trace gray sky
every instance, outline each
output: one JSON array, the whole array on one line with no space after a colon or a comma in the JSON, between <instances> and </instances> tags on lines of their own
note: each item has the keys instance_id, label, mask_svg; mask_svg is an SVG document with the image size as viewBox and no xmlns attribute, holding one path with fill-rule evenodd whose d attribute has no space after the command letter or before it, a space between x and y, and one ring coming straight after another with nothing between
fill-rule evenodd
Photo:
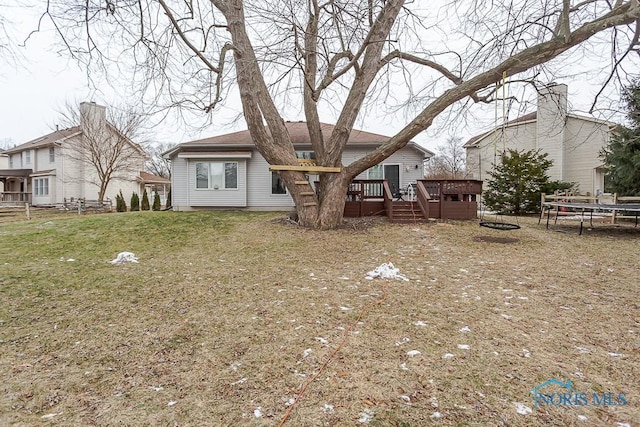
<instances>
[{"instance_id":1,"label":"gray sky","mask_svg":"<svg viewBox=\"0 0 640 427\"><path fill-rule=\"evenodd\" d=\"M94 101L103 105L122 104L124 98L107 85L99 85L105 89L98 91L92 89L83 70L63 53L59 54L52 47L51 40L57 37L51 28L45 27L42 32L32 35L25 47L17 48L20 57L17 64L4 60L0 61L0 144L7 138L14 144L20 144L50 132L55 126L60 112L66 102ZM495 122L495 106L476 106L472 111L472 115L454 118L444 117L430 129L418 136L415 141L432 150L450 136L460 136L465 140L492 127ZM240 113L239 99L227 104L223 111L208 119L216 124L197 130L168 121L160 124L153 129L152 141L178 143L246 128L244 121L240 120L232 125L220 126ZM577 79L561 79L557 81L568 84L570 109L579 114L588 109L598 86L581 77ZM10 35L22 41L31 29L36 28L37 14L35 10L6 6L2 8L4 17L13 23ZM403 127L407 122L400 117L379 117L371 116L357 122L356 128L387 135L391 135ZM321 112L321 121L336 123L332 112ZM457 126L442 126L445 120L456 121ZM611 113L605 112L597 117L608 119L612 118ZM204 123L204 112L201 117L193 119L196 124ZM295 117L284 117L288 120L302 120L303 114ZM531 102L535 97L534 92L524 94ZM520 107L520 115L526 110L530 111L535 107ZM514 118L519 112L514 110L509 118ZM502 114L500 105L499 114L501 120Z\"/></svg>"}]
</instances>

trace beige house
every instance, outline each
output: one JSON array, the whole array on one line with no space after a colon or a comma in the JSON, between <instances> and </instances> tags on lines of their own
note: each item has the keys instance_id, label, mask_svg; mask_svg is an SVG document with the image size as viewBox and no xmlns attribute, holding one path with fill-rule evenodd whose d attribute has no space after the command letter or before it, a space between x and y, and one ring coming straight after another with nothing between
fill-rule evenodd
<instances>
[{"instance_id":1,"label":"beige house","mask_svg":"<svg viewBox=\"0 0 640 427\"><path fill-rule=\"evenodd\" d=\"M539 149L547 154L553 164L548 173L551 179L567 182L575 182L581 194L595 194L604 191L604 177L605 171L599 155L600 151L609 141L611 129L614 123L600 120L587 116L571 114L567 112L567 86L563 84L555 84L542 89L539 93L537 101L537 111L525 115L472 138L465 144L466 154L466 166L471 178L485 181L489 180L494 163L499 160L502 152L511 149L522 151Z\"/></svg>"},{"instance_id":2,"label":"beige house","mask_svg":"<svg viewBox=\"0 0 640 427\"><path fill-rule=\"evenodd\" d=\"M248 130L232 133L180 144L165 153L165 158L170 159L172 168L171 181L173 209L179 211L206 208L244 208L252 210L283 210L293 207L294 203L277 172L270 171L268 163L257 150ZM424 162L435 154L411 141L407 146L399 150L382 162L359 175L356 179L386 179L394 192L424 177ZM353 130L342 156L342 164L350 164L387 141L390 137L359 130ZM299 159L315 159L306 122L285 122ZM321 129L324 135L330 135L335 127L331 124L321 123ZM319 180L319 175L308 174L310 184Z\"/></svg>"},{"instance_id":3,"label":"beige house","mask_svg":"<svg viewBox=\"0 0 640 427\"><path fill-rule=\"evenodd\" d=\"M61 204L66 200L81 198L95 201L98 197L99 185L95 167L86 157L86 139L96 134L96 129L105 134L100 136L104 142L112 138L124 138L106 119L106 107L92 103L80 103L79 126L58 130L5 151L6 159L6 166L0 168L0 182L4 187L0 194L1 200L11 202L26 202L38 206L56 205ZM114 200L120 189L127 200L133 191L140 192L146 184L145 178L140 173L144 168L147 157L145 151L138 145L126 138L125 151L126 161L121 163L108 186L104 198Z\"/></svg>"}]
</instances>

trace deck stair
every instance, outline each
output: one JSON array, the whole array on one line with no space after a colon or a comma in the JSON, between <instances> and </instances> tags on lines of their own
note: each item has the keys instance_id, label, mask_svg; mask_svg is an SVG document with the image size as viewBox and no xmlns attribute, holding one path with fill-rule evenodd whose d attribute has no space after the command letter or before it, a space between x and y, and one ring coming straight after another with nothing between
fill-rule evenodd
<instances>
[{"instance_id":1,"label":"deck stair","mask_svg":"<svg viewBox=\"0 0 640 427\"><path fill-rule=\"evenodd\" d=\"M393 201L393 207L392 216L389 220L395 223L411 223L428 222L422 211L416 202L406 201Z\"/></svg>"}]
</instances>

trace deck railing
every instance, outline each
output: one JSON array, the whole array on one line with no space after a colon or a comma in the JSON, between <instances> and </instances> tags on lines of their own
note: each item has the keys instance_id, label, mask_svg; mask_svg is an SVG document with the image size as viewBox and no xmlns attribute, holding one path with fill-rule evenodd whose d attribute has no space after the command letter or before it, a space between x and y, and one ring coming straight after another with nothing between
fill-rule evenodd
<instances>
[{"instance_id":1,"label":"deck railing","mask_svg":"<svg viewBox=\"0 0 640 427\"><path fill-rule=\"evenodd\" d=\"M14 192L6 191L1 193L0 194L0 201L5 202L14 202L27 203L31 204L31 198L32 194L25 192Z\"/></svg>"},{"instance_id":2,"label":"deck railing","mask_svg":"<svg viewBox=\"0 0 640 427\"><path fill-rule=\"evenodd\" d=\"M384 180L353 180L349 185L347 196L347 201L352 201L370 199L380 199L384 197L384 191L383 186Z\"/></svg>"},{"instance_id":3,"label":"deck railing","mask_svg":"<svg viewBox=\"0 0 640 427\"><path fill-rule=\"evenodd\" d=\"M416 186L417 200L418 205L423 213L425 218L429 218L429 201L431 198L427 189L424 181L418 181Z\"/></svg>"}]
</instances>

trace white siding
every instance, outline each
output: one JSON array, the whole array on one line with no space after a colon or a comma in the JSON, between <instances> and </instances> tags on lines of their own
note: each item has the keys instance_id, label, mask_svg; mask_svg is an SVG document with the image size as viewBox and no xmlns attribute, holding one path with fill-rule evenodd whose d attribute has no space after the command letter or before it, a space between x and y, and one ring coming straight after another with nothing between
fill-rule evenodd
<instances>
[{"instance_id":1,"label":"white siding","mask_svg":"<svg viewBox=\"0 0 640 427\"><path fill-rule=\"evenodd\" d=\"M175 156L171 160L171 191L172 203L174 210L189 210L188 195L188 163L186 159Z\"/></svg>"},{"instance_id":2,"label":"white siding","mask_svg":"<svg viewBox=\"0 0 640 427\"><path fill-rule=\"evenodd\" d=\"M237 162L238 166L237 173L237 189L196 189L196 163L201 162L206 162L208 159L192 159L188 160L188 166L187 189L189 206L196 207L247 207L247 192L246 163L245 159L215 159L215 161L226 162Z\"/></svg>"},{"instance_id":3,"label":"white siding","mask_svg":"<svg viewBox=\"0 0 640 427\"><path fill-rule=\"evenodd\" d=\"M252 158L247 163L248 167L247 180L247 207L269 210L285 210L294 206L293 200L288 194L282 195L275 195L271 194L271 171L269 171L269 165L259 152L254 150ZM309 181L313 181L312 176Z\"/></svg>"},{"instance_id":4,"label":"white siding","mask_svg":"<svg viewBox=\"0 0 640 427\"><path fill-rule=\"evenodd\" d=\"M382 165L389 165L398 164L400 173L400 186L404 188L411 183L415 183L416 180L424 178L424 173L423 164L424 154L416 149L409 147L405 147L393 154L388 158L381 162ZM373 150L348 148L343 155L343 164L347 165L362 157ZM367 171L365 171L355 178L357 179L367 179Z\"/></svg>"},{"instance_id":5,"label":"white siding","mask_svg":"<svg viewBox=\"0 0 640 427\"><path fill-rule=\"evenodd\" d=\"M600 150L605 146L608 141L609 134L607 125L599 122L589 121L569 117L567 121L567 127L565 133L566 137L564 151L565 164L564 181L578 183L580 192L595 194L596 190L605 191L601 187L601 183L597 182L595 169L601 165L603 160L599 158Z\"/></svg>"},{"instance_id":6,"label":"white siding","mask_svg":"<svg viewBox=\"0 0 640 427\"><path fill-rule=\"evenodd\" d=\"M258 151L254 150L251 159L245 160L234 160L239 162L238 175L238 190L195 190L195 163L203 160L187 160L176 156L172 158L172 202L175 210L188 210L194 207L245 207L262 210L286 210L294 207L293 199L287 194L283 195L271 195L271 172L268 164ZM423 164L424 154L413 148L406 147L392 155L383 164L400 164L400 182L403 187L423 177ZM369 150L348 148L343 155L343 164L347 165L366 154ZM309 175L309 180L312 185L318 179L317 175ZM356 178L360 179L367 179L366 171ZM241 200L243 193L247 198Z\"/></svg>"},{"instance_id":7,"label":"white siding","mask_svg":"<svg viewBox=\"0 0 640 427\"><path fill-rule=\"evenodd\" d=\"M0 169L8 169L8 155L0 154ZM4 190L4 183L2 182L0 182L0 192L3 192Z\"/></svg>"},{"instance_id":8,"label":"white siding","mask_svg":"<svg viewBox=\"0 0 640 427\"><path fill-rule=\"evenodd\" d=\"M506 150L511 149L521 151L528 151L536 148L536 122L531 122L511 126L504 128L504 136L501 128L481 139L478 146L467 150L467 170L470 174L468 178L486 181L490 180L489 172L493 171L494 167L494 163L500 161L500 155Z\"/></svg>"}]
</instances>

